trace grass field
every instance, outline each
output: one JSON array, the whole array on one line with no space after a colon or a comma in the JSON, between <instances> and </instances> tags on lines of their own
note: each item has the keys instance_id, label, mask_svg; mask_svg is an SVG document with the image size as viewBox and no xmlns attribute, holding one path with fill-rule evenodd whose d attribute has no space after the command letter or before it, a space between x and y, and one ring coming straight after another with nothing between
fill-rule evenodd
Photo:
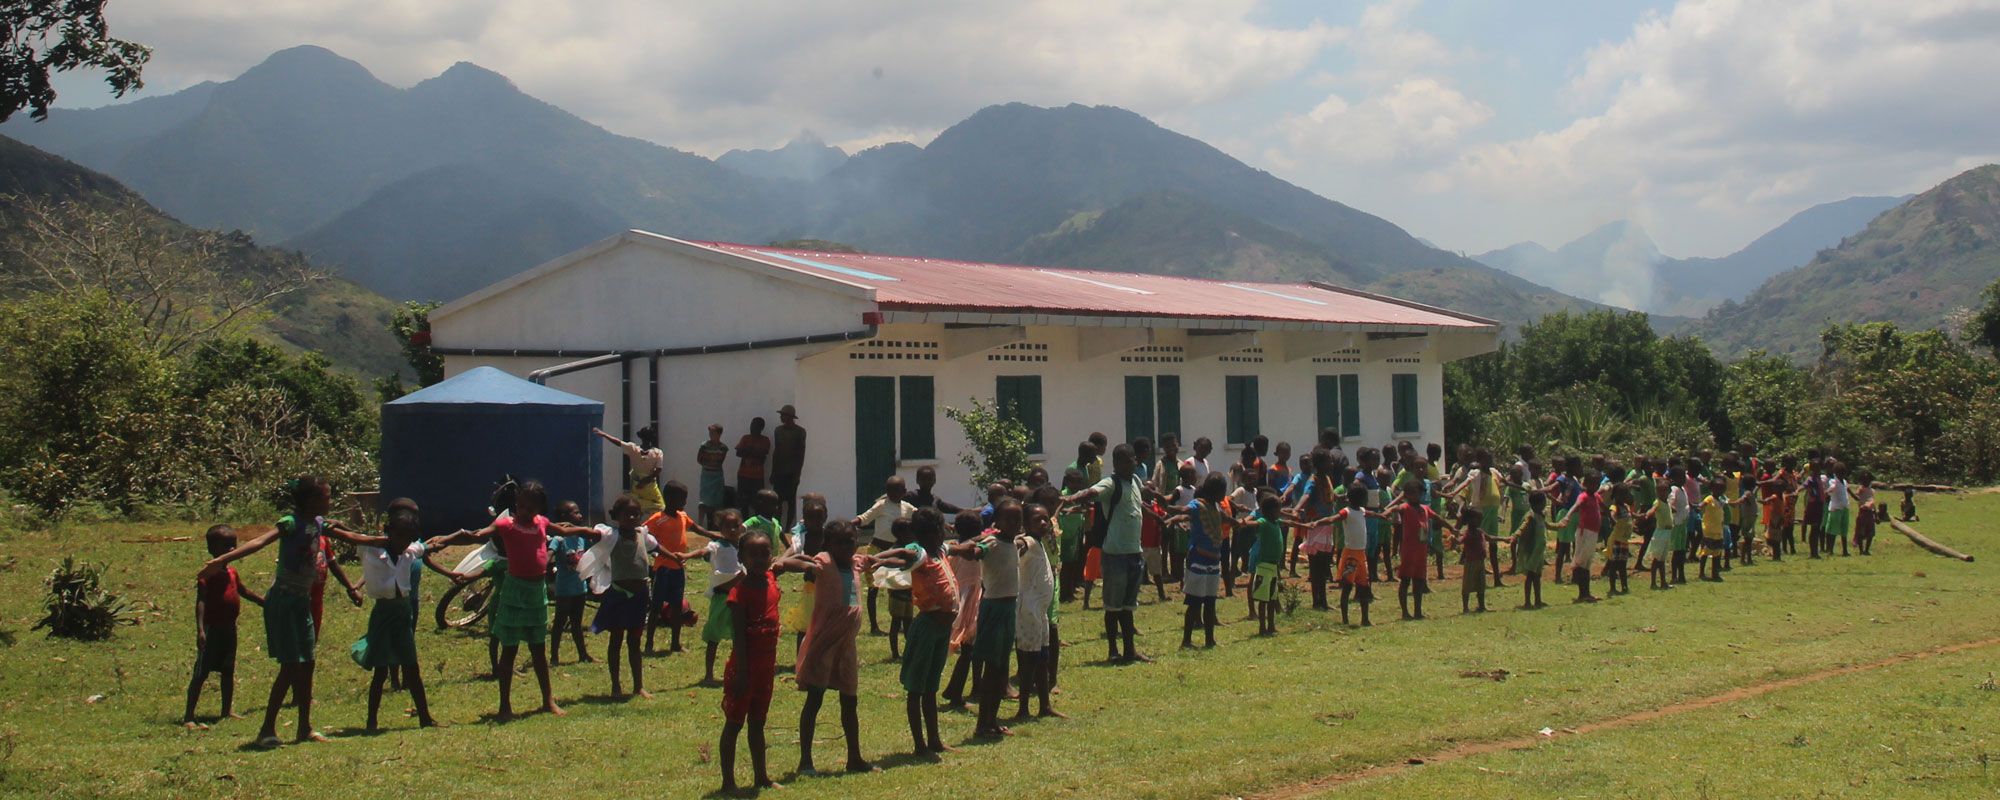
<instances>
[{"instance_id":1,"label":"grass field","mask_svg":"<svg viewBox=\"0 0 2000 800\"><path fill-rule=\"evenodd\" d=\"M969 743L970 717L946 715L945 740L962 747L939 764L909 759L899 691L883 638L863 641L863 751L886 770L874 775L792 779L799 694L781 685L772 712L771 763L787 797L908 796L935 797L1210 797L1265 793L1388 796L1994 796L2000 782L1988 759L2000 746L2000 693L1977 686L2000 666L2000 645L1864 670L1634 724L1591 731L1595 723L1748 687L1948 645L2000 638L1999 493L1926 497L1920 530L1983 559L1970 565L1926 554L1885 528L1873 557L1740 566L1720 585L1695 583L1662 593L1645 589L1593 606L1569 606L1566 586L1547 585L1548 610L1519 612L1518 577L1488 597L1494 613L1460 617L1454 581L1432 595L1427 622L1397 622L1392 588L1373 629L1349 630L1308 609L1280 619L1281 635L1258 639L1239 599L1225 601L1220 648L1178 652L1178 601L1140 610L1141 644L1159 663L1126 667L1099 666L1098 616L1064 607L1065 667L1057 705L1074 719L1023 724L1002 744ZM559 667L555 691L572 714L497 725L481 719L496 707L479 638L424 630L419 637L436 714L451 727L427 732L396 715L382 736L361 736L367 675L345 659L367 616L353 607L329 608L315 718L332 743L248 751L274 666L262 656L260 612L245 608L237 719L194 733L176 726L192 656L191 575L204 556L200 542L138 543L129 539L197 533L203 525L131 525L0 534L0 702L0 793L42 796L397 796L422 791L461 797L527 789L537 796L700 796L717 786L718 691L699 687L700 654L649 660L651 701L612 703L601 665ZM110 585L156 607L108 643L78 644L31 633L48 568L66 553L110 565ZM1314 788L1312 782L1482 743L1512 743L1545 728L1587 732ZM821 765L839 764L839 725L831 703L819 723ZM261 554L242 565L253 587L267 582L271 559ZM531 707L532 679L517 684L517 702ZM1462 675L1505 669L1505 680ZM201 713L216 709L211 685Z\"/></svg>"}]
</instances>

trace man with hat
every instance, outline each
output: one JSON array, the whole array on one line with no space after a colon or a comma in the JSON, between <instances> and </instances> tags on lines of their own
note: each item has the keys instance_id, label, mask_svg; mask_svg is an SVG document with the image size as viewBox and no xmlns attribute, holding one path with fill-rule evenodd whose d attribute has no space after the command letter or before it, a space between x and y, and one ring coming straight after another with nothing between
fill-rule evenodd
<instances>
[{"instance_id":1,"label":"man with hat","mask_svg":"<svg viewBox=\"0 0 2000 800\"><path fill-rule=\"evenodd\" d=\"M773 432L773 449L771 458L770 481L771 487L779 496L784 507L785 524L792 524L796 518L796 498L803 468L807 431L797 423L798 417L794 406L786 403L778 411L780 423Z\"/></svg>"}]
</instances>

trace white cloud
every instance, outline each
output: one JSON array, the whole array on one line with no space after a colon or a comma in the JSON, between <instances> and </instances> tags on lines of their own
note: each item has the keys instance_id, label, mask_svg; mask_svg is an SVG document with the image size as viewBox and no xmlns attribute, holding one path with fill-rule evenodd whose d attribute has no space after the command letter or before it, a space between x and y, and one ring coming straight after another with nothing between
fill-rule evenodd
<instances>
[{"instance_id":1,"label":"white cloud","mask_svg":"<svg viewBox=\"0 0 2000 800\"><path fill-rule=\"evenodd\" d=\"M1354 67L1341 73L1315 77L1311 84L1336 88L1309 111L1285 116L1276 123L1277 142L1265 151L1264 160L1286 169L1312 164L1338 164L1341 174L1336 196L1352 200L1352 181L1389 181L1421 191L1439 188L1442 179L1435 171L1456 158L1466 137L1493 117L1493 109L1460 91L1443 70L1466 57L1427 32L1411 27L1409 17L1418 7L1416 0L1388 0L1366 8L1354 28L1342 37Z\"/></svg>"},{"instance_id":2,"label":"white cloud","mask_svg":"<svg viewBox=\"0 0 2000 800\"><path fill-rule=\"evenodd\" d=\"M1628 38L1589 51L1565 93L1581 115L1560 128L1521 139L1470 146L1448 173L1454 189L1476 193L1491 203L1516 237L1535 232L1560 242L1559 226L1578 233L1606 210L1643 220L1658 238L1703 252L1725 252L1805 206L1854 194L1919 191L1968 163L2000 153L2000 98L1986 78L2000 72L2000 3L1993 0L1908 0L1897 2L1685 0L1668 13L1641 19ZM1500 207L1503 200L1534 211L1540 222Z\"/></svg>"},{"instance_id":3,"label":"white cloud","mask_svg":"<svg viewBox=\"0 0 2000 800\"><path fill-rule=\"evenodd\" d=\"M1280 124L1292 151L1319 155L1381 167L1392 163L1451 154L1463 135L1491 118L1491 109L1434 78L1410 78L1352 104L1339 95L1331 95L1306 114L1288 118Z\"/></svg>"},{"instance_id":4,"label":"white cloud","mask_svg":"<svg viewBox=\"0 0 2000 800\"><path fill-rule=\"evenodd\" d=\"M893 2L886 0L832 0L816 3L758 0L721 3L602 0L590 3L549 3L536 0L282 0L249 4L224 0L132 0L113 9L117 32L156 46L150 81L161 89L232 77L277 48L316 43L361 62L392 83L410 84L465 59L506 74L526 91L614 130L711 154L731 147L776 145L770 138L808 126L839 142L879 141L885 131L934 131L995 102L1116 104L1150 115L1221 100L1289 79L1304 71L1340 33L1319 23L1289 28L1256 22L1256 0L1136 0L993 2Z\"/></svg>"}]
</instances>

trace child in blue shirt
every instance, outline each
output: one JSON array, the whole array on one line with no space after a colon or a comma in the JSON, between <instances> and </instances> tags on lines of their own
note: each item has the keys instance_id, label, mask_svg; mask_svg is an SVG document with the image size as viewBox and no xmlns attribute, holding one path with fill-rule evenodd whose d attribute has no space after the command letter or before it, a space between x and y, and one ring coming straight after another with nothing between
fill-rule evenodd
<instances>
[{"instance_id":1,"label":"child in blue shirt","mask_svg":"<svg viewBox=\"0 0 2000 800\"><path fill-rule=\"evenodd\" d=\"M578 561L591 544L581 535L558 535L549 538L549 557L556 574L554 583L555 607L550 630L550 664L560 664L560 648L563 632L570 632L580 663L595 663L587 651L583 616L589 591L588 586L577 570ZM575 501L565 501L557 506L556 515L558 521L578 526L586 525L585 515Z\"/></svg>"},{"instance_id":2,"label":"child in blue shirt","mask_svg":"<svg viewBox=\"0 0 2000 800\"><path fill-rule=\"evenodd\" d=\"M1220 504L1228 492L1227 479L1221 472L1212 472L1195 492L1195 498L1184 507L1184 513L1168 521L1169 525L1184 525L1188 533L1188 548L1183 576L1183 591L1186 608L1183 627L1183 648L1192 647L1192 633L1199 624L1205 630L1205 647L1215 647L1214 630L1217 623L1216 599L1221 587L1221 561L1225 545L1233 529L1233 521L1221 511Z\"/></svg>"}]
</instances>

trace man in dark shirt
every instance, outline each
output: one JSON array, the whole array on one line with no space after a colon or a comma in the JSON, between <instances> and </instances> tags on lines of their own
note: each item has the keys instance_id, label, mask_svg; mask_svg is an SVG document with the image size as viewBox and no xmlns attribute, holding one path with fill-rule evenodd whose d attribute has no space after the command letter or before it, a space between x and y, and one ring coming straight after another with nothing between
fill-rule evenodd
<instances>
[{"instance_id":1,"label":"man in dark shirt","mask_svg":"<svg viewBox=\"0 0 2000 800\"><path fill-rule=\"evenodd\" d=\"M734 450L740 461L737 476L737 504L740 510L750 514L752 500L757 492L765 488L767 475L767 464L772 448L771 439L763 433L766 424L764 418L756 417L751 420L750 432L741 437Z\"/></svg>"},{"instance_id":2,"label":"man in dark shirt","mask_svg":"<svg viewBox=\"0 0 2000 800\"><path fill-rule=\"evenodd\" d=\"M803 467L807 431L797 423L798 417L794 406L786 403L779 411L780 424L773 432L773 447L771 452L770 475L771 487L779 496L784 507L785 520L788 525L796 520L796 498Z\"/></svg>"}]
</instances>

